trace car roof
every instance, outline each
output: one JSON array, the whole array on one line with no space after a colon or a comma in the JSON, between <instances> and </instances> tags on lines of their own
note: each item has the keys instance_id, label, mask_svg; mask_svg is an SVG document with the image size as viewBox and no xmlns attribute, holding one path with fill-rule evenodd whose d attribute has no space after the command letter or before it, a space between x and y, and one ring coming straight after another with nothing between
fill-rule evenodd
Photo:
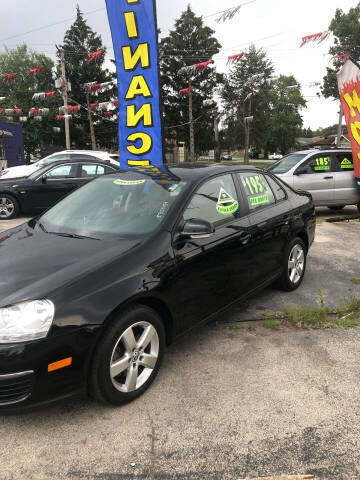
<instances>
[{"instance_id":1,"label":"car roof","mask_svg":"<svg viewBox=\"0 0 360 480\"><path fill-rule=\"evenodd\" d=\"M75 159L61 160L57 160L51 163L49 163L44 166L52 167L61 164L76 164L80 163L93 164L101 164L105 166L110 166L114 168L116 167L113 164L108 161L102 159L98 159L94 158L95 159Z\"/></svg>"},{"instance_id":2,"label":"car roof","mask_svg":"<svg viewBox=\"0 0 360 480\"><path fill-rule=\"evenodd\" d=\"M163 174L161 178L164 178L164 174L169 173L169 181L173 181L175 178L185 182L195 183L203 179L209 178L218 174L223 174L241 171L254 171L264 172L264 169L249 165L242 165L244 164L237 165L222 163L217 164L189 163L180 164L159 166L159 174ZM145 166L144 169L136 170L136 168L130 168L129 172L141 174L145 173ZM127 172L129 171L124 169L119 170L119 174ZM155 178L157 177L156 171L151 171ZM115 173L110 175L116 175Z\"/></svg>"},{"instance_id":3,"label":"car roof","mask_svg":"<svg viewBox=\"0 0 360 480\"><path fill-rule=\"evenodd\" d=\"M349 147L344 147L340 148L336 148L338 149L331 148L323 149L325 148L317 149L318 148L313 149L301 150L292 152L289 154L303 154L305 155L317 153L327 153L338 152L347 151L345 152L351 151L351 148Z\"/></svg>"}]
</instances>

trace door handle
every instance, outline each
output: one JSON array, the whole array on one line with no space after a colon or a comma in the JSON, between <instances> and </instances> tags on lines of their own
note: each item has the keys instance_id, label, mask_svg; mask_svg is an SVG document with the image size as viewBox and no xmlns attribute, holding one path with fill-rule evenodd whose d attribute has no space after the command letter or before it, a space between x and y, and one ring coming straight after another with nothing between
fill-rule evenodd
<instances>
[{"instance_id":1,"label":"door handle","mask_svg":"<svg viewBox=\"0 0 360 480\"><path fill-rule=\"evenodd\" d=\"M335 177L331 176L327 176L322 179L326 180L332 179Z\"/></svg>"}]
</instances>

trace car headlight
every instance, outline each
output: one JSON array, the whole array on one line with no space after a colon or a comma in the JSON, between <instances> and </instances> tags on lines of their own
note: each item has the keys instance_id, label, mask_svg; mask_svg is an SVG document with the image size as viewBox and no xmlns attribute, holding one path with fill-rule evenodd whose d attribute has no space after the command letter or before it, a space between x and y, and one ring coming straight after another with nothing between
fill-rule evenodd
<instances>
[{"instance_id":1,"label":"car headlight","mask_svg":"<svg viewBox=\"0 0 360 480\"><path fill-rule=\"evenodd\" d=\"M54 304L49 300L37 300L24 302L11 306L0 309L0 344L9 343L15 343L44 338L48 333L53 321L55 309Z\"/></svg>"}]
</instances>

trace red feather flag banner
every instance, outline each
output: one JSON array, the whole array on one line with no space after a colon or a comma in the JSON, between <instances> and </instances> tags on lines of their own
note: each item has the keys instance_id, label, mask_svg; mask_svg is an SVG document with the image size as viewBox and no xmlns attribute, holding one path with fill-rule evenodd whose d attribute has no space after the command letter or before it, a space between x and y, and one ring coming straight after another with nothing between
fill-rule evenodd
<instances>
[{"instance_id":1,"label":"red feather flag banner","mask_svg":"<svg viewBox=\"0 0 360 480\"><path fill-rule=\"evenodd\" d=\"M57 91L47 91L49 92L45 92L45 98L50 98L55 96L56 92Z\"/></svg>"},{"instance_id":2,"label":"red feather flag banner","mask_svg":"<svg viewBox=\"0 0 360 480\"><path fill-rule=\"evenodd\" d=\"M331 32L329 31L323 31L325 32L321 32L314 34L302 37L302 42L300 46L300 48L307 44L312 43L320 44L321 43L329 37Z\"/></svg>"},{"instance_id":3,"label":"red feather flag banner","mask_svg":"<svg viewBox=\"0 0 360 480\"><path fill-rule=\"evenodd\" d=\"M98 91L101 87L101 84L100 83L96 84L97 83L90 85L89 88L89 92L94 92Z\"/></svg>"},{"instance_id":4,"label":"red feather flag banner","mask_svg":"<svg viewBox=\"0 0 360 480\"><path fill-rule=\"evenodd\" d=\"M68 113L79 113L81 109L81 105L78 105L74 106L68 106Z\"/></svg>"},{"instance_id":5,"label":"red feather flag banner","mask_svg":"<svg viewBox=\"0 0 360 480\"><path fill-rule=\"evenodd\" d=\"M89 52L87 56L87 60L88 62L92 62L99 61L102 57L105 51L103 50L105 49L101 49L95 52Z\"/></svg>"},{"instance_id":6,"label":"red feather flag banner","mask_svg":"<svg viewBox=\"0 0 360 480\"><path fill-rule=\"evenodd\" d=\"M214 60L208 60L208 61L196 64L196 71L201 71L206 69L210 64L214 64Z\"/></svg>"},{"instance_id":7,"label":"red feather flag banner","mask_svg":"<svg viewBox=\"0 0 360 480\"><path fill-rule=\"evenodd\" d=\"M8 115L21 115L22 113L22 109L16 108L12 108L8 109L5 109L5 114Z\"/></svg>"},{"instance_id":8,"label":"red feather flag banner","mask_svg":"<svg viewBox=\"0 0 360 480\"><path fill-rule=\"evenodd\" d=\"M88 107L90 111L96 110L98 108L99 104L97 103L90 103Z\"/></svg>"},{"instance_id":9,"label":"red feather flag banner","mask_svg":"<svg viewBox=\"0 0 360 480\"><path fill-rule=\"evenodd\" d=\"M117 100L112 100L111 103L114 107L118 107L119 103L119 101Z\"/></svg>"},{"instance_id":10,"label":"red feather flag banner","mask_svg":"<svg viewBox=\"0 0 360 480\"><path fill-rule=\"evenodd\" d=\"M0 108L0 115L3 115L4 113L4 108Z\"/></svg>"},{"instance_id":11,"label":"red feather flag banner","mask_svg":"<svg viewBox=\"0 0 360 480\"><path fill-rule=\"evenodd\" d=\"M242 52L242 53L229 56L228 58L227 65L232 64L239 62L244 55L244 52Z\"/></svg>"},{"instance_id":12,"label":"red feather flag banner","mask_svg":"<svg viewBox=\"0 0 360 480\"><path fill-rule=\"evenodd\" d=\"M31 108L29 112L29 117L36 115L39 113L39 108L34 108L36 107L32 108Z\"/></svg>"},{"instance_id":13,"label":"red feather flag banner","mask_svg":"<svg viewBox=\"0 0 360 480\"><path fill-rule=\"evenodd\" d=\"M5 74L3 75L3 79L5 82L9 83L15 80L17 75L17 73L8 73L10 74Z\"/></svg>"},{"instance_id":14,"label":"red feather flag banner","mask_svg":"<svg viewBox=\"0 0 360 480\"><path fill-rule=\"evenodd\" d=\"M56 120L65 120L63 119L67 118L71 119L72 117L72 115L68 115L67 113L67 115L59 114L60 115L56 115Z\"/></svg>"},{"instance_id":15,"label":"red feather flag banner","mask_svg":"<svg viewBox=\"0 0 360 480\"><path fill-rule=\"evenodd\" d=\"M182 95L188 95L192 89L189 86L188 88L184 88L180 90L179 89L179 94Z\"/></svg>"},{"instance_id":16,"label":"red feather flag banner","mask_svg":"<svg viewBox=\"0 0 360 480\"><path fill-rule=\"evenodd\" d=\"M40 67L30 68L29 69L30 75L36 76L42 69L43 71L44 66L38 66Z\"/></svg>"},{"instance_id":17,"label":"red feather flag banner","mask_svg":"<svg viewBox=\"0 0 360 480\"><path fill-rule=\"evenodd\" d=\"M37 101L41 101L55 96L56 92L55 90L53 91L52 91L36 93L33 95L32 100Z\"/></svg>"},{"instance_id":18,"label":"red feather flag banner","mask_svg":"<svg viewBox=\"0 0 360 480\"><path fill-rule=\"evenodd\" d=\"M104 117L108 118L114 115L114 112L112 111L104 111L103 113Z\"/></svg>"},{"instance_id":19,"label":"red feather flag banner","mask_svg":"<svg viewBox=\"0 0 360 480\"><path fill-rule=\"evenodd\" d=\"M355 180L358 192L360 195L360 66L356 62L349 58L338 73L338 85L342 107L352 148L352 159L350 155L340 165L341 170L345 170L354 168Z\"/></svg>"}]
</instances>

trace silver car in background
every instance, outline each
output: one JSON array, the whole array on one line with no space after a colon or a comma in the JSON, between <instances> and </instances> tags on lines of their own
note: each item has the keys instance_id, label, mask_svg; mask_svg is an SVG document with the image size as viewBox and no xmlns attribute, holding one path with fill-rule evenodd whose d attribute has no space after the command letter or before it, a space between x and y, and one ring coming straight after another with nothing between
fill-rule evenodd
<instances>
[{"instance_id":1,"label":"silver car in background","mask_svg":"<svg viewBox=\"0 0 360 480\"><path fill-rule=\"evenodd\" d=\"M357 205L360 212L360 198L358 194L355 181L352 151L348 149L312 149L291 153L272 165L267 169L296 190L304 190L311 193L316 206L327 206L331 209L338 210L342 209L345 205Z\"/></svg>"}]
</instances>

